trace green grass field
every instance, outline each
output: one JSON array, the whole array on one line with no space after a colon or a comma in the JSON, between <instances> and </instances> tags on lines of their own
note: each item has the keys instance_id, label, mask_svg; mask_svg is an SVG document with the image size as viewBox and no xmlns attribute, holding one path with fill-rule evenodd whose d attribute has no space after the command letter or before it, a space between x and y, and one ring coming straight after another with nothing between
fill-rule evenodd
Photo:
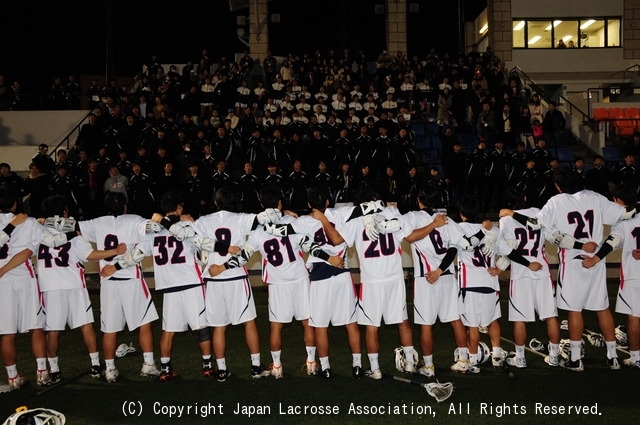
<instances>
[{"instance_id":1,"label":"green grass field","mask_svg":"<svg viewBox=\"0 0 640 425\"><path fill-rule=\"evenodd\" d=\"M454 383L455 391L449 399L439 404L421 387L387 378L377 381L369 379L356 380L351 377L351 358L343 328L331 329L331 365L335 375L331 381L308 375L300 369L306 357L300 324L294 323L285 326L282 359L286 376L281 381L270 378L251 380L250 361L241 327L230 327L227 332L228 341L227 364L232 376L224 383L202 377L200 356L195 335L190 332L176 336L172 362L181 377L171 382L163 383L138 376L142 360L140 353L116 360L121 376L115 384L93 379L86 375L38 396L40 388L35 386L35 366L27 335L19 335L19 369L32 383L18 391L0 394L0 420L5 420L17 406L44 407L58 410L66 415L68 424L78 425L119 423L140 425L209 423L322 424L457 424L461 423L490 424L500 423L545 424L560 421L565 424L633 423L640 413L637 386L640 375L637 370L610 371L605 364L605 350L587 345L584 373L549 368L540 356L527 352L528 369L513 369L517 379L510 379L505 370L485 366L478 375L462 375L449 372L454 346L449 325L438 324L435 328L436 344L434 356L437 380ZM73 331L61 335L60 362L64 378L69 378L88 369L89 363L79 332ZM383 326L380 330L380 360L383 372L407 376L395 371L393 349L399 345L395 326ZM262 359L267 367L271 360L268 347L267 297L265 290L256 290ZM547 342L542 322L529 325L529 338L536 337ZM511 340L511 328L506 320L507 302L503 301L503 337ZM122 332L118 343L133 343L138 348L136 333ZM595 314L587 313L584 318L588 328L597 330ZM155 321L155 347L160 337L160 321ZM419 347L417 326L414 330L415 347ZM506 341L502 348L512 352L513 345ZM161 308L161 297L156 293L156 307ZM363 341L363 366L368 366ZM413 380L428 382L427 378L416 375ZM244 406L244 412L234 413L238 405ZM624 319L617 315L616 324L624 324ZM94 295L97 319L98 296ZM615 294L616 287L612 284L609 294ZM2 381L6 380L6 372L2 369ZM628 357L620 352L620 359ZM155 362L159 363L158 349Z\"/></svg>"}]
</instances>

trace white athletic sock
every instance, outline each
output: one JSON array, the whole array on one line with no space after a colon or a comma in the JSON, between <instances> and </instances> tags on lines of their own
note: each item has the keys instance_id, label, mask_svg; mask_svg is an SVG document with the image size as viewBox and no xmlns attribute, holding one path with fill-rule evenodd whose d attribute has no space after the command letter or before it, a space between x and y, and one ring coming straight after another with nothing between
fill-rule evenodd
<instances>
[{"instance_id":1,"label":"white athletic sock","mask_svg":"<svg viewBox=\"0 0 640 425\"><path fill-rule=\"evenodd\" d=\"M403 350L405 355L405 362L413 364L414 362L414 347L412 346L403 346Z\"/></svg>"},{"instance_id":2,"label":"white athletic sock","mask_svg":"<svg viewBox=\"0 0 640 425\"><path fill-rule=\"evenodd\" d=\"M216 362L218 370L226 370L226 358L222 358L220 359L216 359Z\"/></svg>"},{"instance_id":3,"label":"white athletic sock","mask_svg":"<svg viewBox=\"0 0 640 425\"><path fill-rule=\"evenodd\" d=\"M202 355L202 358L203 362L206 361L210 360L212 356L210 355Z\"/></svg>"},{"instance_id":4,"label":"white athletic sock","mask_svg":"<svg viewBox=\"0 0 640 425\"><path fill-rule=\"evenodd\" d=\"M115 359L105 359L105 363L106 369L111 370L111 369L115 369Z\"/></svg>"},{"instance_id":5,"label":"white athletic sock","mask_svg":"<svg viewBox=\"0 0 640 425\"><path fill-rule=\"evenodd\" d=\"M472 366L477 364L478 362L478 354L469 353L469 359L470 363Z\"/></svg>"},{"instance_id":6,"label":"white athletic sock","mask_svg":"<svg viewBox=\"0 0 640 425\"><path fill-rule=\"evenodd\" d=\"M425 364L425 366L432 366L433 364L433 355L426 355L422 357Z\"/></svg>"},{"instance_id":7,"label":"white athletic sock","mask_svg":"<svg viewBox=\"0 0 640 425\"><path fill-rule=\"evenodd\" d=\"M100 365L99 354L98 352L93 352L95 353L89 353L90 358L92 366L98 366Z\"/></svg>"},{"instance_id":8,"label":"white athletic sock","mask_svg":"<svg viewBox=\"0 0 640 425\"><path fill-rule=\"evenodd\" d=\"M609 359L613 358L617 358L616 346L616 342L615 340L613 341L605 341L605 343L607 351L607 358Z\"/></svg>"},{"instance_id":9,"label":"white athletic sock","mask_svg":"<svg viewBox=\"0 0 640 425\"><path fill-rule=\"evenodd\" d=\"M326 369L330 368L329 358L328 356L326 357L321 357L319 358L322 370L326 370Z\"/></svg>"},{"instance_id":10,"label":"white athletic sock","mask_svg":"<svg viewBox=\"0 0 640 425\"><path fill-rule=\"evenodd\" d=\"M279 367L281 364L281 350L277 350L279 351L271 351L272 361L273 359L273 364L275 367Z\"/></svg>"},{"instance_id":11,"label":"white athletic sock","mask_svg":"<svg viewBox=\"0 0 640 425\"><path fill-rule=\"evenodd\" d=\"M458 356L459 360L468 360L469 358L469 352L467 347L458 347Z\"/></svg>"},{"instance_id":12,"label":"white athletic sock","mask_svg":"<svg viewBox=\"0 0 640 425\"><path fill-rule=\"evenodd\" d=\"M370 363L370 367L371 371L374 371L380 368L379 366L378 357L378 353L370 353L372 354L368 354L369 361Z\"/></svg>"},{"instance_id":13,"label":"white athletic sock","mask_svg":"<svg viewBox=\"0 0 640 425\"><path fill-rule=\"evenodd\" d=\"M492 347L492 357L501 357L502 350L500 346L496 346Z\"/></svg>"},{"instance_id":14,"label":"white athletic sock","mask_svg":"<svg viewBox=\"0 0 640 425\"><path fill-rule=\"evenodd\" d=\"M307 358L307 362L311 362L315 361L316 353L316 347L314 346L306 346Z\"/></svg>"},{"instance_id":15,"label":"white athletic sock","mask_svg":"<svg viewBox=\"0 0 640 425\"><path fill-rule=\"evenodd\" d=\"M581 359L582 341L575 341L571 340L570 343L570 347L571 353L570 360L573 361L577 361Z\"/></svg>"},{"instance_id":16,"label":"white athletic sock","mask_svg":"<svg viewBox=\"0 0 640 425\"><path fill-rule=\"evenodd\" d=\"M144 352L143 355L144 363L151 365L155 364L153 352Z\"/></svg>"},{"instance_id":17,"label":"white athletic sock","mask_svg":"<svg viewBox=\"0 0 640 425\"><path fill-rule=\"evenodd\" d=\"M250 354L252 367L253 366L260 366L260 353L255 353L257 354Z\"/></svg>"},{"instance_id":18,"label":"white athletic sock","mask_svg":"<svg viewBox=\"0 0 640 425\"><path fill-rule=\"evenodd\" d=\"M169 357L161 357L160 360L161 364L164 365L169 364L171 360L171 358Z\"/></svg>"},{"instance_id":19,"label":"white athletic sock","mask_svg":"<svg viewBox=\"0 0 640 425\"><path fill-rule=\"evenodd\" d=\"M550 341L549 346L549 355L552 356L558 356L559 350L559 344L557 343L551 343Z\"/></svg>"},{"instance_id":20,"label":"white athletic sock","mask_svg":"<svg viewBox=\"0 0 640 425\"><path fill-rule=\"evenodd\" d=\"M353 354L352 355L352 366L355 367L362 367L362 358L361 353L355 353Z\"/></svg>"},{"instance_id":21,"label":"white athletic sock","mask_svg":"<svg viewBox=\"0 0 640 425\"><path fill-rule=\"evenodd\" d=\"M58 372L60 371L58 358L57 356L55 357L48 358L50 369L51 372Z\"/></svg>"},{"instance_id":22,"label":"white athletic sock","mask_svg":"<svg viewBox=\"0 0 640 425\"><path fill-rule=\"evenodd\" d=\"M15 363L14 365L8 366L6 366L6 368L9 379L13 379L14 378L18 375L17 366Z\"/></svg>"},{"instance_id":23,"label":"white athletic sock","mask_svg":"<svg viewBox=\"0 0 640 425\"><path fill-rule=\"evenodd\" d=\"M525 349L524 345L515 345L515 349L516 357L519 358L524 358L525 356Z\"/></svg>"},{"instance_id":24,"label":"white athletic sock","mask_svg":"<svg viewBox=\"0 0 640 425\"><path fill-rule=\"evenodd\" d=\"M47 359L45 358L36 358L37 368L39 370L46 370L47 368Z\"/></svg>"}]
</instances>

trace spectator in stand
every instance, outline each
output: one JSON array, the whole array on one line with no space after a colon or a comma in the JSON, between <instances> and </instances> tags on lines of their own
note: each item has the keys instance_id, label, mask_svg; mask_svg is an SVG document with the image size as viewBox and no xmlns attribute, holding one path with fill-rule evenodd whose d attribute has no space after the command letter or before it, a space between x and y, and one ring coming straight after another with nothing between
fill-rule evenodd
<instances>
[{"instance_id":1,"label":"spectator in stand","mask_svg":"<svg viewBox=\"0 0 640 425\"><path fill-rule=\"evenodd\" d=\"M605 163L604 158L600 155L594 155L593 160L593 167L588 170L585 175L585 188L601 194L611 201L612 199L609 185L614 182L614 175Z\"/></svg>"},{"instance_id":2,"label":"spectator in stand","mask_svg":"<svg viewBox=\"0 0 640 425\"><path fill-rule=\"evenodd\" d=\"M536 118L542 124L546 111L544 106L541 102L540 95L537 93L533 93L530 100L529 104L529 108L531 115L531 121L532 125Z\"/></svg>"},{"instance_id":3,"label":"spectator in stand","mask_svg":"<svg viewBox=\"0 0 640 425\"><path fill-rule=\"evenodd\" d=\"M521 112L515 124L516 128L516 131L519 136L519 140L531 149L535 149L535 141L533 133L533 129L531 119L531 115L528 104L522 107Z\"/></svg>"},{"instance_id":4,"label":"spectator in stand","mask_svg":"<svg viewBox=\"0 0 640 425\"><path fill-rule=\"evenodd\" d=\"M560 144L566 125L566 120L563 113L558 109L555 101L549 101L549 108L544 117L542 123L544 131L544 136L551 147L556 147Z\"/></svg>"},{"instance_id":5,"label":"spectator in stand","mask_svg":"<svg viewBox=\"0 0 640 425\"><path fill-rule=\"evenodd\" d=\"M26 205L29 215L35 218L41 218L43 214L42 207L42 201L47 197L53 194L52 179L51 174L41 172L41 171L36 163L32 162L29 166L29 173L27 177L24 181L24 187L23 196L30 195Z\"/></svg>"}]
</instances>

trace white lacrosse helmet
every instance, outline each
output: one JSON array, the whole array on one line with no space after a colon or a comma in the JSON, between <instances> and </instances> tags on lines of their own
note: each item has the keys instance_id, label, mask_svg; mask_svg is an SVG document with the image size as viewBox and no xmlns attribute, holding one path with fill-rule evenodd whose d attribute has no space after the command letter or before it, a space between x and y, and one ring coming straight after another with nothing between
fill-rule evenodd
<instances>
[{"instance_id":1,"label":"white lacrosse helmet","mask_svg":"<svg viewBox=\"0 0 640 425\"><path fill-rule=\"evenodd\" d=\"M131 342L129 345L122 343L117 347L116 352L116 357L120 358L132 353L134 353L136 350Z\"/></svg>"},{"instance_id":2,"label":"white lacrosse helmet","mask_svg":"<svg viewBox=\"0 0 640 425\"><path fill-rule=\"evenodd\" d=\"M491 360L491 351L486 343L481 341L480 343L479 341L478 352L478 364L481 364L487 362L490 358Z\"/></svg>"},{"instance_id":3,"label":"white lacrosse helmet","mask_svg":"<svg viewBox=\"0 0 640 425\"><path fill-rule=\"evenodd\" d=\"M481 341L478 346L478 364L486 363L491 357L491 352L487 344ZM459 350L457 347L454 351L454 363L458 362L459 358Z\"/></svg>"},{"instance_id":4,"label":"white lacrosse helmet","mask_svg":"<svg viewBox=\"0 0 640 425\"><path fill-rule=\"evenodd\" d=\"M616 343L618 347L625 349L628 347L627 332L627 328L623 325L618 325L615 329L615 333Z\"/></svg>"},{"instance_id":5,"label":"white lacrosse helmet","mask_svg":"<svg viewBox=\"0 0 640 425\"><path fill-rule=\"evenodd\" d=\"M395 359L395 366L398 371L403 372L406 364L405 355L404 351L402 347L397 347L399 348L394 349ZM418 365L419 360L417 351L415 349L413 352L413 359L414 357L413 364Z\"/></svg>"},{"instance_id":6,"label":"white lacrosse helmet","mask_svg":"<svg viewBox=\"0 0 640 425\"><path fill-rule=\"evenodd\" d=\"M67 422L65 416L61 413L51 409L39 408L29 409L25 406L22 406L15 410L16 412L7 418L3 425L63 425Z\"/></svg>"},{"instance_id":7,"label":"white lacrosse helmet","mask_svg":"<svg viewBox=\"0 0 640 425\"><path fill-rule=\"evenodd\" d=\"M570 339L561 339L559 343L559 354L562 358L566 360L570 360L571 356L571 352ZM585 352L585 343L583 338L581 341L581 358L584 358Z\"/></svg>"}]
</instances>

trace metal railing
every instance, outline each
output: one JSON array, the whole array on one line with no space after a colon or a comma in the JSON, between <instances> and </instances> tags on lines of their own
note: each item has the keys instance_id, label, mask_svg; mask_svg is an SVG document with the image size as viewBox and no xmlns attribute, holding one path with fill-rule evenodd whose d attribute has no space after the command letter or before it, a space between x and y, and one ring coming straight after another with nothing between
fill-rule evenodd
<instances>
[{"instance_id":1,"label":"metal railing","mask_svg":"<svg viewBox=\"0 0 640 425\"><path fill-rule=\"evenodd\" d=\"M74 146L77 139L80 133L83 124L87 121L87 117L93 112L91 111L86 114L72 130L49 152L49 156L55 160L57 153L58 149L64 149L68 152L71 147Z\"/></svg>"}]
</instances>

